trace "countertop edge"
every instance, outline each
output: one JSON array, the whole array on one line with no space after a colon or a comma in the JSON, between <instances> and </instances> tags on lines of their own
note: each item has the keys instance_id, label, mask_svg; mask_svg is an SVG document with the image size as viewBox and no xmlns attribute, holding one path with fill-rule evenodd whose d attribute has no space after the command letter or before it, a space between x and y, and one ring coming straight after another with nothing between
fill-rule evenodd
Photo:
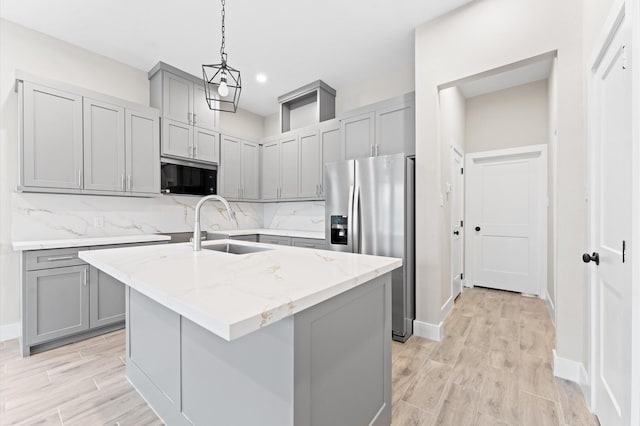
<instances>
[{"instance_id":1,"label":"countertop edge","mask_svg":"<svg viewBox=\"0 0 640 426\"><path fill-rule=\"evenodd\" d=\"M84 237L72 239L31 240L25 241L13 241L12 246L13 250L18 252L23 251L50 249L65 248L119 244L131 244L147 242L153 242L170 241L171 237L163 235L153 234L144 234L140 235L134 235L107 237Z\"/></svg>"}]
</instances>

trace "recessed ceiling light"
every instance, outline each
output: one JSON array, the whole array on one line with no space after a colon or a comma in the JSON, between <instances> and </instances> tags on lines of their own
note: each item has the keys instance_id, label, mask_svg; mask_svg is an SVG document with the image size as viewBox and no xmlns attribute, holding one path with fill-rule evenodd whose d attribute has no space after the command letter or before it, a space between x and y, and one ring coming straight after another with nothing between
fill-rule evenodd
<instances>
[{"instance_id":1,"label":"recessed ceiling light","mask_svg":"<svg viewBox=\"0 0 640 426\"><path fill-rule=\"evenodd\" d=\"M261 83L265 83L267 80L267 76L264 74L260 73L256 75L256 80Z\"/></svg>"}]
</instances>

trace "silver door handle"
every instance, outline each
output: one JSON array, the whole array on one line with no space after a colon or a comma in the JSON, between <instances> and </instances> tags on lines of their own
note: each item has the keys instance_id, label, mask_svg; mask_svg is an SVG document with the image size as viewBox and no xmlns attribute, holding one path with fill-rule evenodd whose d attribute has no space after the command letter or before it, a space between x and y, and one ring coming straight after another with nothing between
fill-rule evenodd
<instances>
[{"instance_id":1,"label":"silver door handle","mask_svg":"<svg viewBox=\"0 0 640 426\"><path fill-rule=\"evenodd\" d=\"M372 145L370 145L370 156L371 156L375 155L373 154L374 150L374 146Z\"/></svg>"},{"instance_id":2,"label":"silver door handle","mask_svg":"<svg viewBox=\"0 0 640 426\"><path fill-rule=\"evenodd\" d=\"M78 184L79 188L81 188L83 187L82 176L82 169L79 169L78 172Z\"/></svg>"},{"instance_id":3,"label":"silver door handle","mask_svg":"<svg viewBox=\"0 0 640 426\"><path fill-rule=\"evenodd\" d=\"M85 269L83 271L83 285L86 286L87 286L88 282L88 278L87 269L85 266Z\"/></svg>"},{"instance_id":4,"label":"silver door handle","mask_svg":"<svg viewBox=\"0 0 640 426\"><path fill-rule=\"evenodd\" d=\"M348 229L347 232L352 235L347 235L347 241L352 238L353 234L353 222L354 213L353 209L354 201L354 186L350 184L349 188L348 199L347 222L350 232ZM352 248L354 248L352 240Z\"/></svg>"},{"instance_id":5,"label":"silver door handle","mask_svg":"<svg viewBox=\"0 0 640 426\"><path fill-rule=\"evenodd\" d=\"M198 149L197 145L194 145L193 150L193 156L194 158L197 157L197 147Z\"/></svg>"},{"instance_id":6,"label":"silver door handle","mask_svg":"<svg viewBox=\"0 0 640 426\"><path fill-rule=\"evenodd\" d=\"M75 258L75 256L58 256L56 257L50 257L45 260L50 261L58 261L67 260L71 260Z\"/></svg>"},{"instance_id":7,"label":"silver door handle","mask_svg":"<svg viewBox=\"0 0 640 426\"><path fill-rule=\"evenodd\" d=\"M193 125L197 124L196 123L196 120L197 114L195 113L193 113Z\"/></svg>"},{"instance_id":8,"label":"silver door handle","mask_svg":"<svg viewBox=\"0 0 640 426\"><path fill-rule=\"evenodd\" d=\"M188 124L192 124L192 113L190 112L188 112Z\"/></svg>"},{"instance_id":9,"label":"silver door handle","mask_svg":"<svg viewBox=\"0 0 640 426\"><path fill-rule=\"evenodd\" d=\"M353 239L353 245L354 253L361 253L360 240L359 231L360 221L359 208L360 188L356 187L355 189L353 205L353 217L352 221L353 233L352 231Z\"/></svg>"},{"instance_id":10,"label":"silver door handle","mask_svg":"<svg viewBox=\"0 0 640 426\"><path fill-rule=\"evenodd\" d=\"M128 175L127 178L127 189L130 190L132 189L132 179L131 175Z\"/></svg>"},{"instance_id":11,"label":"silver door handle","mask_svg":"<svg viewBox=\"0 0 640 426\"><path fill-rule=\"evenodd\" d=\"M379 145L377 144L375 144L375 156L378 156L379 154Z\"/></svg>"},{"instance_id":12,"label":"silver door handle","mask_svg":"<svg viewBox=\"0 0 640 426\"><path fill-rule=\"evenodd\" d=\"M123 191L126 190L125 183L125 176L123 173L121 176L121 188Z\"/></svg>"}]
</instances>

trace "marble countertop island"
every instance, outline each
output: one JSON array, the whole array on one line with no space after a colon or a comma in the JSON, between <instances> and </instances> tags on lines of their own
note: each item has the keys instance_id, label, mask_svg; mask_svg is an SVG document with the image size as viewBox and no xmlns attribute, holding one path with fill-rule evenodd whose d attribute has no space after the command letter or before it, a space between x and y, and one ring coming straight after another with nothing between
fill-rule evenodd
<instances>
[{"instance_id":1,"label":"marble countertop island","mask_svg":"<svg viewBox=\"0 0 640 426\"><path fill-rule=\"evenodd\" d=\"M190 320L227 341L233 340L316 305L402 266L401 259L228 240L204 241L200 252L194 252L191 244L156 245L80 252L80 258L149 298ZM271 250L239 255L207 250L208 246L228 243L245 246L265 247Z\"/></svg>"}]
</instances>

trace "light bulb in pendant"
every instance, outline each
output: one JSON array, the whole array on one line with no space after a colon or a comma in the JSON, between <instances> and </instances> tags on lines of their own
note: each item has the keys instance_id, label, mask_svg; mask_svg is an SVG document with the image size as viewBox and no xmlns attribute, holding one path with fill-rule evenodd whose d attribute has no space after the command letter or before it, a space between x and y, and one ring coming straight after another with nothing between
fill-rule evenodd
<instances>
[{"instance_id":1,"label":"light bulb in pendant","mask_svg":"<svg viewBox=\"0 0 640 426\"><path fill-rule=\"evenodd\" d=\"M227 83L227 77L226 73L223 72L221 76L221 81L218 88L218 92L220 96L224 97L228 96L229 92L229 89Z\"/></svg>"}]
</instances>

